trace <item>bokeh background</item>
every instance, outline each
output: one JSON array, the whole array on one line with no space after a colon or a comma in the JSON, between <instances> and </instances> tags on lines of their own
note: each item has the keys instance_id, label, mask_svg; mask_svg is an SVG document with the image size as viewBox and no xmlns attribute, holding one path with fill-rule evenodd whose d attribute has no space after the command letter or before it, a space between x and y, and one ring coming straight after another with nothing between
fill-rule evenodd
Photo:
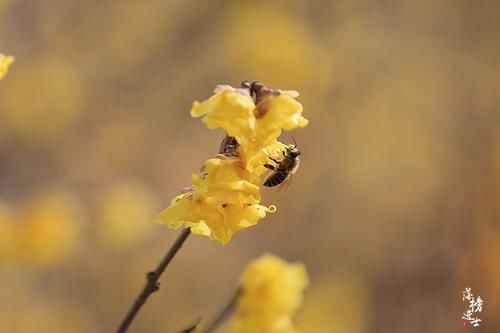
<instances>
[{"instance_id":1,"label":"bokeh background","mask_svg":"<svg viewBox=\"0 0 500 333\"><path fill-rule=\"evenodd\" d=\"M310 127L293 133L303 153L301 169L287 193L264 188L264 204L276 204L279 210L256 226L237 234L225 248L203 237L192 236L164 275L162 290L151 297L130 332L176 332L199 316L211 317L232 294L241 271L249 261L267 251L306 265L312 280L296 322L303 332L467 332L460 317L467 307L460 293L467 287L485 300L480 333L500 331L500 5L499 1L431 0L399 1L152 1L0 0L0 52L17 57L9 73L0 83L0 332L113 332L143 284L145 272L154 266L179 233L149 222L190 180L190 175L217 151L223 132L207 130L199 120L189 117L191 102L207 98L217 83L239 84L243 80L261 80L270 88L299 89ZM292 142L289 133L282 140Z\"/></svg>"}]
</instances>

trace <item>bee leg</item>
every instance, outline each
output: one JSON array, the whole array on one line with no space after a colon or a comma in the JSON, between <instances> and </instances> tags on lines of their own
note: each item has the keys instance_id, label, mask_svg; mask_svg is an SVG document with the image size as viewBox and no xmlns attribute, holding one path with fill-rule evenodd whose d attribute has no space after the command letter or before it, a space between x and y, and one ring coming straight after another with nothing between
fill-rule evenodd
<instances>
[{"instance_id":1,"label":"bee leg","mask_svg":"<svg viewBox=\"0 0 500 333\"><path fill-rule=\"evenodd\" d=\"M277 164L281 163L275 159L271 157L269 157L271 160Z\"/></svg>"},{"instance_id":2,"label":"bee leg","mask_svg":"<svg viewBox=\"0 0 500 333\"><path fill-rule=\"evenodd\" d=\"M275 166L266 163L265 165L264 163L264 167L270 170L274 170L273 171L276 169Z\"/></svg>"}]
</instances>

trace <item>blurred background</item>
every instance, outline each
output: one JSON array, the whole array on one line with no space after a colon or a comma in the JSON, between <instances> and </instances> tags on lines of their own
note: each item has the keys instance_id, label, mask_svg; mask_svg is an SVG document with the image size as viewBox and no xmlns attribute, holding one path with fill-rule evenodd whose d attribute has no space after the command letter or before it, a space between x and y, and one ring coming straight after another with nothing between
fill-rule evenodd
<instances>
[{"instance_id":1,"label":"blurred background","mask_svg":"<svg viewBox=\"0 0 500 333\"><path fill-rule=\"evenodd\" d=\"M207 130L200 120L188 116L192 101L208 98L217 83L237 85L244 80L262 80L269 88L297 89L311 126L293 133L303 153L301 169L287 193L263 189L264 204L276 204L279 210L256 226L238 233L225 248L204 237L192 236L162 278L162 289L151 298L132 326L131 332L176 332L199 316L212 316L230 297L246 263L267 251L291 261L304 261L312 280L296 322L303 332L457 332L464 329L461 315L468 309L460 294L468 286L485 301L478 332L500 331L500 26L498 1L428 0L404 1L152 1L0 0L0 51L17 59L0 85L0 332L113 332L143 284L145 272L153 268L179 233L150 222L190 180L190 175L217 151L223 132ZM287 132L281 140L292 142Z\"/></svg>"}]
</instances>

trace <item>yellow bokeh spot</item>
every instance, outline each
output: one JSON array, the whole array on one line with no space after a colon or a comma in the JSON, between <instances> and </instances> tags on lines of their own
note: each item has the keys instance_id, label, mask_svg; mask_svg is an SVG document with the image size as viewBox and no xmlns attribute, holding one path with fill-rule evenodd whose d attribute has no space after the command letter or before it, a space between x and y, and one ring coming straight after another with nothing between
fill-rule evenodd
<instances>
[{"instance_id":1,"label":"yellow bokeh spot","mask_svg":"<svg viewBox=\"0 0 500 333\"><path fill-rule=\"evenodd\" d=\"M328 328L328 333L343 333L345 332L356 333L368 332L373 311L369 286L367 286L365 281L358 276L350 273L341 273L315 282L308 291L304 306L297 318L297 322L305 332L321 332ZM352 320L353 314L357 320Z\"/></svg>"},{"instance_id":2,"label":"yellow bokeh spot","mask_svg":"<svg viewBox=\"0 0 500 333\"><path fill-rule=\"evenodd\" d=\"M9 78L8 84L1 88L6 91L2 98L2 112L0 118L12 133L31 142L37 142L41 139L49 139L57 137L61 132L74 122L83 109L83 86L79 81L75 68L57 59L46 59L40 56L40 59L27 59L16 70L16 74Z\"/></svg>"},{"instance_id":3,"label":"yellow bokeh spot","mask_svg":"<svg viewBox=\"0 0 500 333\"><path fill-rule=\"evenodd\" d=\"M250 263L241 277L240 290L236 311L229 325L227 333L296 333L300 332L293 324L292 319L302 303L304 290L310 282L304 265L300 263L288 263L280 258L267 253Z\"/></svg>"},{"instance_id":4,"label":"yellow bokeh spot","mask_svg":"<svg viewBox=\"0 0 500 333\"><path fill-rule=\"evenodd\" d=\"M45 193L27 203L21 210L17 223L19 223L18 246L19 254L25 262L43 265L51 265L60 263L70 256L79 245L81 221L81 209L77 202L67 193L55 193Z\"/></svg>"},{"instance_id":5,"label":"yellow bokeh spot","mask_svg":"<svg viewBox=\"0 0 500 333\"><path fill-rule=\"evenodd\" d=\"M255 77L267 82L272 80L274 84L290 84L300 88L311 86L318 88L326 86L331 80L331 56L324 47L313 31L309 30L307 22L293 10L293 6L282 5L267 1L264 5L257 5L252 2L233 2L226 12L223 20L225 35L222 44L227 55L229 64L234 71L244 77Z\"/></svg>"},{"instance_id":6,"label":"yellow bokeh spot","mask_svg":"<svg viewBox=\"0 0 500 333\"><path fill-rule=\"evenodd\" d=\"M0 79L2 79L7 73L10 66L14 61L14 57L10 56L6 56L2 54L0 54ZM0 6L1 8L1 3Z\"/></svg>"},{"instance_id":7,"label":"yellow bokeh spot","mask_svg":"<svg viewBox=\"0 0 500 333\"><path fill-rule=\"evenodd\" d=\"M99 203L100 208L97 229L103 241L114 246L129 246L137 243L143 240L149 235L151 228L148 222L158 206L155 198L148 188L142 183L134 181L128 181L119 184L104 191Z\"/></svg>"}]
</instances>

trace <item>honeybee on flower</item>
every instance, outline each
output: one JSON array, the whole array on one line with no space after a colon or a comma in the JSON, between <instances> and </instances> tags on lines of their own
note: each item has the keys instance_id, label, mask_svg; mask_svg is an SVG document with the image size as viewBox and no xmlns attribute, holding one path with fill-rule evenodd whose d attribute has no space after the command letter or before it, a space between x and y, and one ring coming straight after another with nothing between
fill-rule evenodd
<instances>
[{"instance_id":1,"label":"honeybee on flower","mask_svg":"<svg viewBox=\"0 0 500 333\"><path fill-rule=\"evenodd\" d=\"M213 96L202 102L194 102L191 111L192 117L203 117L202 121L211 129L222 128L227 135L217 156L206 161L200 171L192 175L192 189L174 198L170 206L158 215L156 220L174 229L182 227L190 228L193 233L204 235L223 244L227 243L235 232L256 224L268 213L276 212L276 206L264 206L260 204L261 198L260 192L261 176L270 169L269 157L277 156L278 152L286 152L281 161L274 159L276 164L272 183L280 184L297 170L300 152L295 146L285 144L277 140L283 130L289 131L307 126L308 122L302 115L303 107L296 99L299 93L292 91L266 88L262 83L244 81L238 89L224 84L217 86Z\"/></svg>"},{"instance_id":2,"label":"honeybee on flower","mask_svg":"<svg viewBox=\"0 0 500 333\"><path fill-rule=\"evenodd\" d=\"M283 156L281 160L277 160L271 156L270 159L277 164L276 165L268 164L269 163L263 164L266 168L273 171L272 173L267 176L264 182L264 186L271 187L277 186L281 184L281 186L285 186L291 182L292 178L297 171L300 163L300 151L297 147L296 141L295 144L288 145L285 150L281 151Z\"/></svg>"}]
</instances>

